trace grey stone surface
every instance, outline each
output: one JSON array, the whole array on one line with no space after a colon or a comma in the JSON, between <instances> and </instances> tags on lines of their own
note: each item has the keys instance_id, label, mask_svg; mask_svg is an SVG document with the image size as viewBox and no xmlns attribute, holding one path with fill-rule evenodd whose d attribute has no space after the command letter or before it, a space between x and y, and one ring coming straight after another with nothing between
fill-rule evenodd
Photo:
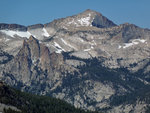
<instances>
[{"instance_id":1,"label":"grey stone surface","mask_svg":"<svg viewBox=\"0 0 150 113\"><path fill-rule=\"evenodd\" d=\"M109 100L114 94L118 95L122 95L130 91L122 85L118 85L118 90L116 90L111 82L106 83L101 81L94 80L91 78L86 78L88 74L87 73L81 74L79 68L76 67L80 66L85 65L84 59L91 59L97 57L100 61L102 57L103 59L102 65L110 69L115 69L123 67L134 73L143 68L146 75L150 70L150 29L143 29L135 25L126 23L121 25L116 25L105 17L94 11L88 10L80 14L61 19L55 20L53 22L43 25L41 24L28 26L28 30L22 33L33 35L29 38L20 36L20 34L11 36L11 35L8 29L7 32L3 32L0 29L0 62L7 61L6 63L0 63L0 78L10 85L21 88L21 90L25 91L29 91L37 94L46 95L51 95L58 98L62 99L68 102L77 107L90 110L103 109L110 107ZM121 105L113 107L109 112L119 113L122 112L129 112L133 110L135 112L144 112L144 107L147 106L144 102L137 101L134 105ZM149 85L150 83L142 78L136 78L145 84ZM2 52L4 52L14 57L10 60L8 60L8 56ZM12 26L10 30L15 30L12 32L19 33L13 28ZM63 53L68 53L70 56L64 56ZM124 80L124 75L120 75L121 79ZM77 59L70 59L67 57L74 57ZM149 75L145 76L149 78Z\"/></svg>"}]
</instances>

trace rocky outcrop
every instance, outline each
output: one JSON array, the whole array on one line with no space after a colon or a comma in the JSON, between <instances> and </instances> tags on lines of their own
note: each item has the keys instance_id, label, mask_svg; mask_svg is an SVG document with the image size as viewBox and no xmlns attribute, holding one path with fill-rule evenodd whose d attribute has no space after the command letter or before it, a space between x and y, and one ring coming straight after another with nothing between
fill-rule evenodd
<instances>
[{"instance_id":1,"label":"rocky outcrop","mask_svg":"<svg viewBox=\"0 0 150 113\"><path fill-rule=\"evenodd\" d=\"M43 24L34 24L36 25L31 25L27 27L28 29L29 30L41 28L45 27L44 26Z\"/></svg>"},{"instance_id":2,"label":"rocky outcrop","mask_svg":"<svg viewBox=\"0 0 150 113\"><path fill-rule=\"evenodd\" d=\"M38 74L42 76L43 74L45 80L47 75L52 76L53 79L55 71L60 69L61 65L63 65L63 56L59 54L54 53L50 54L50 52L48 48L43 44L40 44L39 41L32 36L29 36L31 37L27 40L24 40L23 45L19 52L18 53L11 62L7 65L5 66L7 67L3 74L5 75L9 72L14 76L15 80L25 83L31 84L31 82L35 79L30 79L33 77L38 76ZM46 76L45 74L46 71ZM57 72L60 73L62 72ZM52 78L47 78L50 79ZM54 70L52 70L53 68Z\"/></svg>"},{"instance_id":3,"label":"rocky outcrop","mask_svg":"<svg viewBox=\"0 0 150 113\"><path fill-rule=\"evenodd\" d=\"M9 30L16 30L23 31L27 31L27 27L26 27L22 25L14 24L10 24L0 23L0 30L6 29Z\"/></svg>"}]
</instances>

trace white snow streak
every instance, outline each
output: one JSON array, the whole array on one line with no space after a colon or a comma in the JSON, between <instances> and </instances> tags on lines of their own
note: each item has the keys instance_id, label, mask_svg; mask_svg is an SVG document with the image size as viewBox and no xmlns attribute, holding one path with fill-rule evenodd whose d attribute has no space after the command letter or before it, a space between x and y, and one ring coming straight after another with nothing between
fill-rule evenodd
<instances>
[{"instance_id":1,"label":"white snow streak","mask_svg":"<svg viewBox=\"0 0 150 113\"><path fill-rule=\"evenodd\" d=\"M141 39L136 39L132 41L136 42L134 41L138 41L142 43L143 43L147 40Z\"/></svg>"},{"instance_id":2,"label":"white snow streak","mask_svg":"<svg viewBox=\"0 0 150 113\"><path fill-rule=\"evenodd\" d=\"M79 26L77 22L76 23L74 19L71 21L67 23L70 24L74 24L78 27Z\"/></svg>"},{"instance_id":3,"label":"white snow streak","mask_svg":"<svg viewBox=\"0 0 150 113\"><path fill-rule=\"evenodd\" d=\"M66 41L62 38L61 37L61 41L65 44L68 45Z\"/></svg>"},{"instance_id":4,"label":"white snow streak","mask_svg":"<svg viewBox=\"0 0 150 113\"><path fill-rule=\"evenodd\" d=\"M121 46L119 44L118 49L119 49L123 46Z\"/></svg>"},{"instance_id":5,"label":"white snow streak","mask_svg":"<svg viewBox=\"0 0 150 113\"><path fill-rule=\"evenodd\" d=\"M78 39L82 42L84 42L84 40L80 38Z\"/></svg>"},{"instance_id":6,"label":"white snow streak","mask_svg":"<svg viewBox=\"0 0 150 113\"><path fill-rule=\"evenodd\" d=\"M124 49L134 45L140 44L138 43L142 42L140 43L145 43L147 41L143 39L134 39L134 41L133 39L131 43L124 43L124 46L119 45L118 48L118 49L123 48Z\"/></svg>"},{"instance_id":7,"label":"white snow streak","mask_svg":"<svg viewBox=\"0 0 150 113\"><path fill-rule=\"evenodd\" d=\"M86 18L82 18L77 21L82 25L80 26L89 26L91 24L90 21L90 17L84 17Z\"/></svg>"},{"instance_id":8,"label":"white snow streak","mask_svg":"<svg viewBox=\"0 0 150 113\"><path fill-rule=\"evenodd\" d=\"M17 35L21 37L25 37L29 38L31 34L32 33L30 33L27 31L23 32L25 31L20 31L6 30L0 30L2 32L6 34L7 35L8 35L12 37L14 37L14 35Z\"/></svg>"},{"instance_id":9,"label":"white snow streak","mask_svg":"<svg viewBox=\"0 0 150 113\"><path fill-rule=\"evenodd\" d=\"M43 33L44 31L43 36L48 37L50 36L45 28L43 28Z\"/></svg>"},{"instance_id":10,"label":"white snow streak","mask_svg":"<svg viewBox=\"0 0 150 113\"><path fill-rule=\"evenodd\" d=\"M61 53L62 51L63 50L57 49L56 53Z\"/></svg>"},{"instance_id":11,"label":"white snow streak","mask_svg":"<svg viewBox=\"0 0 150 113\"><path fill-rule=\"evenodd\" d=\"M123 48L127 48L134 45L139 44L137 43L125 43L125 46L124 44Z\"/></svg>"},{"instance_id":12,"label":"white snow streak","mask_svg":"<svg viewBox=\"0 0 150 113\"><path fill-rule=\"evenodd\" d=\"M92 49L95 47L91 46L91 50Z\"/></svg>"},{"instance_id":13,"label":"white snow streak","mask_svg":"<svg viewBox=\"0 0 150 113\"><path fill-rule=\"evenodd\" d=\"M8 37L7 39L5 39L6 42L10 40Z\"/></svg>"},{"instance_id":14,"label":"white snow streak","mask_svg":"<svg viewBox=\"0 0 150 113\"><path fill-rule=\"evenodd\" d=\"M46 46L51 46L57 50L56 53L61 53L62 51L62 50L53 45L46 44L48 45Z\"/></svg>"},{"instance_id":15,"label":"white snow streak","mask_svg":"<svg viewBox=\"0 0 150 113\"><path fill-rule=\"evenodd\" d=\"M54 42L55 47L60 48L58 49L57 49L56 53L62 53L60 52L65 51L58 43Z\"/></svg>"},{"instance_id":16,"label":"white snow streak","mask_svg":"<svg viewBox=\"0 0 150 113\"><path fill-rule=\"evenodd\" d=\"M54 45L59 48L61 48L61 47L58 43L54 42Z\"/></svg>"},{"instance_id":17,"label":"white snow streak","mask_svg":"<svg viewBox=\"0 0 150 113\"><path fill-rule=\"evenodd\" d=\"M92 48L88 49L83 50L85 51L90 51L91 49Z\"/></svg>"},{"instance_id":18,"label":"white snow streak","mask_svg":"<svg viewBox=\"0 0 150 113\"><path fill-rule=\"evenodd\" d=\"M68 43L62 38L61 37L61 41L66 45L74 49L76 49L76 48Z\"/></svg>"},{"instance_id":19,"label":"white snow streak","mask_svg":"<svg viewBox=\"0 0 150 113\"><path fill-rule=\"evenodd\" d=\"M87 17L83 17L79 19L75 20L76 19L71 19L73 20L67 23L69 24L73 24L77 26L77 27L80 26L92 26L91 23L91 15L90 13ZM92 21L93 21L93 20L92 19Z\"/></svg>"}]
</instances>

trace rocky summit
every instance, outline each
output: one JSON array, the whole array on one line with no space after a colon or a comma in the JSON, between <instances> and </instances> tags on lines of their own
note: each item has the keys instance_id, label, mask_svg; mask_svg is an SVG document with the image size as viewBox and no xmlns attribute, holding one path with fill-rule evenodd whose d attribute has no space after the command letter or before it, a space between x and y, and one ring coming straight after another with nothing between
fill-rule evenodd
<instances>
[{"instance_id":1,"label":"rocky summit","mask_svg":"<svg viewBox=\"0 0 150 113\"><path fill-rule=\"evenodd\" d=\"M81 108L86 110L99 111L111 113L118 113L123 112L127 113L131 112L136 113L144 113L150 111L150 29L144 29L132 24L126 23L119 25L117 25L98 12L88 9L82 13L64 18L57 19L49 23L25 26L14 24L0 24L0 79L9 85L26 92L30 92L35 94L52 96L64 100L78 108Z\"/></svg>"}]
</instances>

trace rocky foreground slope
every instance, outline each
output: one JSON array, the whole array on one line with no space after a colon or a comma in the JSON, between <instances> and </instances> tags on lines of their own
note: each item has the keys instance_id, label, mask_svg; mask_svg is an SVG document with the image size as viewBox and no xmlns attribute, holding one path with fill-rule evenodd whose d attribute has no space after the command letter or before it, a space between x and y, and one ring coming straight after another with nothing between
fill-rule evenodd
<instances>
[{"instance_id":1,"label":"rocky foreground slope","mask_svg":"<svg viewBox=\"0 0 150 113\"><path fill-rule=\"evenodd\" d=\"M4 83L0 81L0 112L7 113L41 113L75 113L97 113L95 112L86 111L79 109L77 109L71 105L59 99L57 99L45 96L39 96L31 94L30 94L16 90L10 87Z\"/></svg>"},{"instance_id":2,"label":"rocky foreground slope","mask_svg":"<svg viewBox=\"0 0 150 113\"><path fill-rule=\"evenodd\" d=\"M0 24L0 78L11 86L18 88L24 91L31 92L37 94L53 96L64 100L70 103L76 107L79 107L85 109L112 112L116 113L121 112L148 112L149 103L150 75L150 30L141 28L135 25L127 23L119 25L117 25L99 13L91 10L86 10L86 11L77 15L55 20L52 22L45 24L40 24L28 26L27 27L14 24Z\"/></svg>"}]
</instances>

